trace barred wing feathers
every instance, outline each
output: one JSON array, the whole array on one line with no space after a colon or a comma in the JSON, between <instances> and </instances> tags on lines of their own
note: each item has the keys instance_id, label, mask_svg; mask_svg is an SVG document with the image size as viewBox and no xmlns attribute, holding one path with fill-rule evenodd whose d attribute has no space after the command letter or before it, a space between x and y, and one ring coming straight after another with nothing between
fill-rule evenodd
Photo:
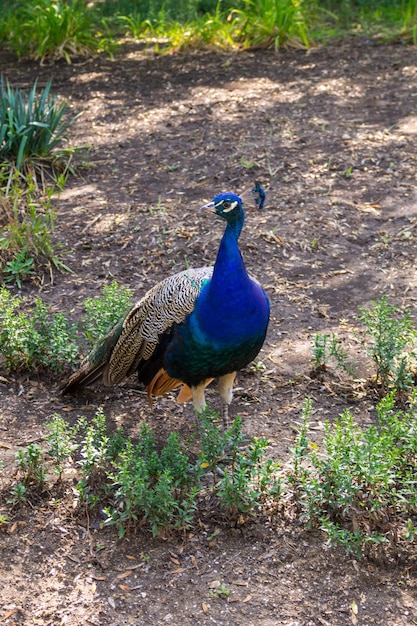
<instances>
[{"instance_id":1,"label":"barred wing feathers","mask_svg":"<svg viewBox=\"0 0 417 626\"><path fill-rule=\"evenodd\" d=\"M132 308L123 320L106 335L83 361L78 371L73 374L61 390L64 393L98 380L102 376L104 384L110 386L118 384L137 370L141 362L151 359L158 347L161 336L168 332L173 325L182 323L187 315L192 313L196 299L205 283L210 280L213 272L212 266L193 269L188 269L162 280L145 294Z\"/></svg>"}]
</instances>

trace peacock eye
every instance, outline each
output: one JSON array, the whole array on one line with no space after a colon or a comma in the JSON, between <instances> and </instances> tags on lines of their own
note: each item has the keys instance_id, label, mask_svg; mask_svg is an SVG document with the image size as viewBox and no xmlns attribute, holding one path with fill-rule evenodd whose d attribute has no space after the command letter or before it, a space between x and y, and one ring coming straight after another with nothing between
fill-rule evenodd
<instances>
[{"instance_id":1,"label":"peacock eye","mask_svg":"<svg viewBox=\"0 0 417 626\"><path fill-rule=\"evenodd\" d=\"M223 201L223 207L226 209L231 208L232 205L230 201Z\"/></svg>"}]
</instances>

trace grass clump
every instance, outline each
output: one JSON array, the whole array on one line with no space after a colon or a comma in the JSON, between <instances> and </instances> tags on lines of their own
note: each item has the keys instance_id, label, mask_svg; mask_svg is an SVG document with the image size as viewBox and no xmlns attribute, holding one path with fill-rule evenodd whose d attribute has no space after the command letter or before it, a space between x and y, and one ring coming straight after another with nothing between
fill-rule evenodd
<instances>
[{"instance_id":1,"label":"grass clump","mask_svg":"<svg viewBox=\"0 0 417 626\"><path fill-rule=\"evenodd\" d=\"M39 89L36 80L28 93L18 88L14 88L1 77L0 84L0 156L3 172L7 173L8 180L7 191L17 173L24 179L29 173L38 186L44 187L44 176L48 168L64 175L60 182L63 182L70 166L70 162L74 149L65 149L61 147L66 137L66 133L74 118L65 121L64 117L67 110L67 103L59 102L51 93L51 80L43 89Z\"/></svg>"},{"instance_id":2,"label":"grass clump","mask_svg":"<svg viewBox=\"0 0 417 626\"><path fill-rule=\"evenodd\" d=\"M245 43L245 47L256 48L272 48L276 50L289 47L310 48L309 23L309 17L306 3L299 0L243 0L243 7L240 11L240 17L243 23L241 36Z\"/></svg>"},{"instance_id":3,"label":"grass clump","mask_svg":"<svg viewBox=\"0 0 417 626\"><path fill-rule=\"evenodd\" d=\"M308 444L309 424L312 412L311 403L306 403L302 425L293 454L292 469L289 479L293 487L295 496L309 525L319 527L327 534L330 542L342 544L346 549L360 557L370 544L394 543L410 537L410 520L414 520L417 512L417 489L414 470L417 452L417 397L415 393L407 411L396 411L394 407L394 393L390 393L377 406L378 423L365 427L359 427L348 409L332 424L326 422L323 443L324 451L321 455L316 448Z\"/></svg>"},{"instance_id":4,"label":"grass clump","mask_svg":"<svg viewBox=\"0 0 417 626\"><path fill-rule=\"evenodd\" d=\"M58 102L51 92L51 82L47 83L44 89L38 89L36 80L28 93L13 87L1 77L0 82L0 269L5 281L15 283L20 288L24 278L36 275L44 263L48 264L52 279L52 269L69 270L56 253L59 245L53 245L51 239L55 223L55 212L51 206L52 198L57 189L63 189L68 173L73 171L71 162L75 149L62 147L68 129L75 118L65 120L67 106L66 102Z\"/></svg>"},{"instance_id":5,"label":"grass clump","mask_svg":"<svg viewBox=\"0 0 417 626\"><path fill-rule=\"evenodd\" d=\"M96 17L94 11L82 0L37 0L36 5L30 0L23 0L19 4L19 10L9 14L6 20L6 30L8 34L5 38L10 47L21 57L27 57L42 62L64 59L69 65L76 57L90 57L103 50L111 54L115 44L112 40L103 30L106 25L102 22L100 28L96 23Z\"/></svg>"}]
</instances>

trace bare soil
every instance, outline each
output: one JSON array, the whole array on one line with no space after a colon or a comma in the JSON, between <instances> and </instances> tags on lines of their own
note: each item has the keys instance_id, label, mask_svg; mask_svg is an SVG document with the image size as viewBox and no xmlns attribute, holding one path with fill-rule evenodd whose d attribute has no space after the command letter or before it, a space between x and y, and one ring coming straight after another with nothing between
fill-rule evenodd
<instances>
[{"instance_id":1,"label":"bare soil","mask_svg":"<svg viewBox=\"0 0 417 626\"><path fill-rule=\"evenodd\" d=\"M39 67L1 52L0 70L15 86L24 87L53 78L53 92L69 101L71 113L81 114L69 132L70 145L91 145L88 162L57 199L56 241L65 243L65 261L73 271L23 285L22 296L40 296L55 309L80 320L85 298L99 295L112 278L133 289L138 298L158 280L185 267L213 263L223 226L195 209L222 190L243 191L257 179L267 188L268 202L263 213L249 212L240 245L249 271L261 281L271 298L272 316L266 343L259 358L265 367L250 367L240 374L231 413L243 415L245 433L270 440L269 454L286 465L305 399L310 395L314 406L313 430L319 441L325 420L333 420L348 406L360 424L374 419L376 398L372 390L357 379L369 380L374 372L354 338L359 308L386 293L390 302L416 313L416 221L417 48L354 39L306 52L201 53L155 56L128 42L114 61L102 57L86 62ZM234 519L200 516L191 532L155 538L145 528L125 539L72 509L71 481L66 482L67 493L52 493L37 504L12 510L9 527L1 534L0 623L21 625L238 624L272 626L417 625L415 546L358 561L339 548L330 548L323 533L281 516L237 523ZM173 394L156 401L152 411L134 379L113 390L97 386L73 397L60 397L57 380L34 374L17 377L4 374L0 379L0 456L4 462L1 488L10 484L16 450L45 437L44 423L57 411L73 423L81 415L92 416L101 405L110 423L135 438L144 419L163 441L173 429L186 438L193 429L192 406L179 406ZM336 333L357 364L356 380L332 371L322 380L311 378L311 341L314 333ZM215 599L209 591L224 583L231 594ZM218 401L214 389L208 395L214 409Z\"/></svg>"}]
</instances>

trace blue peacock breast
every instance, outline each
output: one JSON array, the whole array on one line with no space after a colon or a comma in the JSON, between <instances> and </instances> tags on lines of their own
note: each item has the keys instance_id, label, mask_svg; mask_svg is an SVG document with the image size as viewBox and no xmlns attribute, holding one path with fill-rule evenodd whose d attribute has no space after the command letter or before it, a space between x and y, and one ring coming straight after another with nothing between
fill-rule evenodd
<instances>
[{"instance_id":1,"label":"blue peacock breast","mask_svg":"<svg viewBox=\"0 0 417 626\"><path fill-rule=\"evenodd\" d=\"M243 296L234 290L225 293L221 300L216 302L207 289L203 289L196 303L193 313L187 316L183 323L173 329L172 338L165 354L164 367L171 376L192 385L198 384L207 378L217 377L243 368L256 357L264 342L269 318L269 301L259 284L253 282Z\"/></svg>"}]
</instances>

